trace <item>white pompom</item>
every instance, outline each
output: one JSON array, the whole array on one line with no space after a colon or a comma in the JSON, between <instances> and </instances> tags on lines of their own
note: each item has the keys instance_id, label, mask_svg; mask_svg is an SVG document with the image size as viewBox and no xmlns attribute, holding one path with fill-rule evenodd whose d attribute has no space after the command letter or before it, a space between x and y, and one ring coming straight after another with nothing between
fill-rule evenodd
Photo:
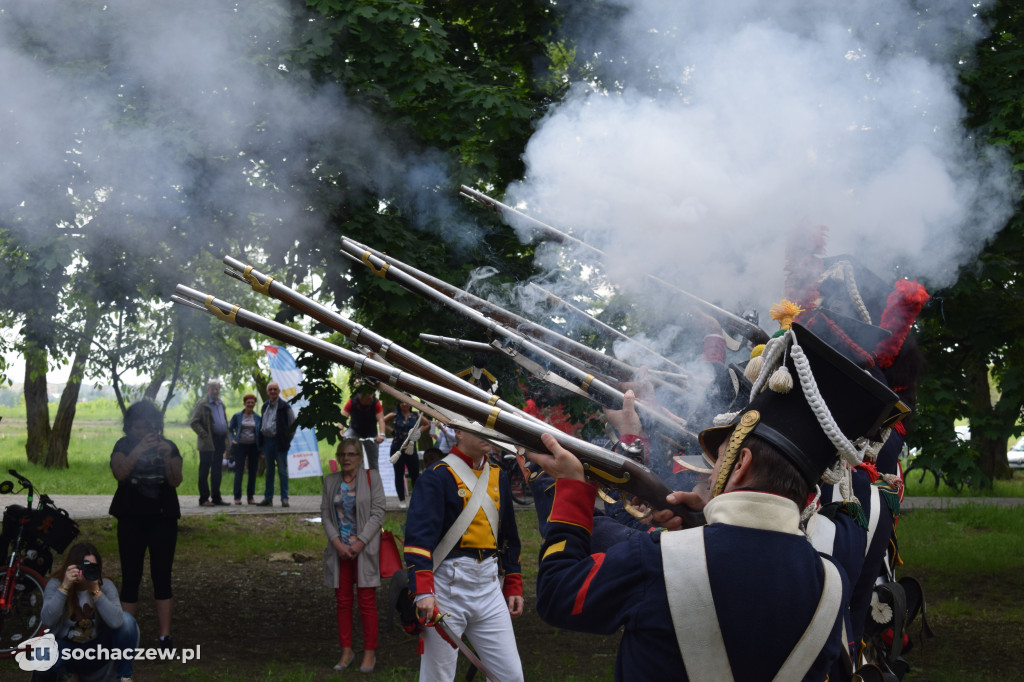
<instances>
[{"instance_id":1,"label":"white pompom","mask_svg":"<svg viewBox=\"0 0 1024 682\"><path fill-rule=\"evenodd\" d=\"M877 623L882 625L890 623L893 616L892 607L879 600L877 593L873 593L871 599L871 605L870 607L872 620Z\"/></svg>"},{"instance_id":2,"label":"white pompom","mask_svg":"<svg viewBox=\"0 0 1024 682\"><path fill-rule=\"evenodd\" d=\"M771 376L768 383L769 387L774 391L781 394L786 394L792 390L794 384L792 376L787 367L783 365L776 370Z\"/></svg>"},{"instance_id":3,"label":"white pompom","mask_svg":"<svg viewBox=\"0 0 1024 682\"><path fill-rule=\"evenodd\" d=\"M755 357L750 359L744 370L745 377L751 381L755 381L760 373L763 365L763 358L761 354Z\"/></svg>"}]
</instances>

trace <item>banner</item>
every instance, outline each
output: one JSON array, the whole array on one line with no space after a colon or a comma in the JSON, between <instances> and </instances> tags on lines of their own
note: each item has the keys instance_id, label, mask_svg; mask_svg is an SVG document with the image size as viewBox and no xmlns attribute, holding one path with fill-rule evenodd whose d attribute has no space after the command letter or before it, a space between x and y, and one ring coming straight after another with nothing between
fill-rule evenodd
<instances>
[{"instance_id":1,"label":"banner","mask_svg":"<svg viewBox=\"0 0 1024 682\"><path fill-rule=\"evenodd\" d=\"M265 347L270 367L272 380L278 384L281 390L280 397L288 401L297 415L309 402L299 395L303 372L297 366L291 354L283 347L269 345ZM316 435L314 429L298 428L295 432L287 457L289 478L296 478L322 476L322 469Z\"/></svg>"}]
</instances>

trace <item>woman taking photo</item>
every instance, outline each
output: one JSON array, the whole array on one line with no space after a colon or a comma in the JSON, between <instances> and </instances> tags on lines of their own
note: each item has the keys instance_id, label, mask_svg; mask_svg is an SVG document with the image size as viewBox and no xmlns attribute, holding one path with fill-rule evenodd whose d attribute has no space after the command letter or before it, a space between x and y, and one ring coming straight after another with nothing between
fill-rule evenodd
<instances>
[{"instance_id":1,"label":"woman taking photo","mask_svg":"<svg viewBox=\"0 0 1024 682\"><path fill-rule=\"evenodd\" d=\"M405 496L405 471L408 470L410 493L418 477L420 469L416 443L420 430L429 423L421 414L413 412L409 403L405 402L400 402L395 412L390 413L383 418L386 425L390 424L392 431L392 440L390 448L391 461L394 467L394 476L395 486L401 508L406 507ZM409 448L403 448L411 432L413 434Z\"/></svg>"},{"instance_id":2,"label":"woman taking photo","mask_svg":"<svg viewBox=\"0 0 1024 682\"><path fill-rule=\"evenodd\" d=\"M257 504L254 498L259 450L259 436L261 425L261 415L254 411L257 400L256 396L250 393L243 396L243 410L234 414L229 422L229 432L231 440L231 456L234 467L234 503L240 506L243 472L247 467L249 474L247 489L247 504L252 505Z\"/></svg>"},{"instance_id":3,"label":"woman taking photo","mask_svg":"<svg viewBox=\"0 0 1024 682\"><path fill-rule=\"evenodd\" d=\"M340 470L326 476L321 503L321 516L328 543L325 553L324 584L335 589L338 632L342 655L334 670L346 670L355 659L352 643L354 618L353 587L357 596L363 631L365 650L360 668L361 672L372 672L376 663L375 653L378 642L378 620L376 608L376 590L380 583L379 559L381 530L385 515L385 496L379 472L363 468L360 444L356 438L345 438L339 445L336 456Z\"/></svg>"},{"instance_id":4,"label":"woman taking photo","mask_svg":"<svg viewBox=\"0 0 1024 682\"><path fill-rule=\"evenodd\" d=\"M159 410L151 401L143 400L132 404L126 411L123 429L126 435L115 444L111 457L111 470L118 484L109 513L118 519L117 534L122 573L122 608L135 617L146 551L150 553L150 573L153 585L159 633L159 647L173 649L170 633L173 603L171 584L172 567L177 538L180 509L176 489L182 481L182 460L176 445L162 436L163 420Z\"/></svg>"},{"instance_id":5,"label":"woman taking photo","mask_svg":"<svg viewBox=\"0 0 1024 682\"><path fill-rule=\"evenodd\" d=\"M139 641L138 627L133 617L122 610L114 582L102 576L102 559L96 547L90 543L80 542L70 548L63 563L51 575L45 589L41 618L42 623L54 634L61 652L70 649L96 649L101 645L107 649L136 649ZM57 679L66 674L90 675L109 665L119 679L130 680L133 669L132 659L113 660L89 660L85 657L65 659L63 653L58 658L57 664L46 672L44 679Z\"/></svg>"}]
</instances>

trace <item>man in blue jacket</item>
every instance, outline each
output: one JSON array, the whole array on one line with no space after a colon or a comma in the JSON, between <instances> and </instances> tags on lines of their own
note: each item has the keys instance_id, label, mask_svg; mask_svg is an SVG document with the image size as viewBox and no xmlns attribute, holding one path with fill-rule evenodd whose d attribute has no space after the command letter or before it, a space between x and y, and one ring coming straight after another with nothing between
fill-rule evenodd
<instances>
[{"instance_id":1,"label":"man in blue jacket","mask_svg":"<svg viewBox=\"0 0 1024 682\"><path fill-rule=\"evenodd\" d=\"M274 494L274 476L276 468L279 476L281 501L282 507L289 507L289 502L287 454L294 434L292 426L296 418L295 413L288 401L281 397L279 384L272 382L267 385L267 398L261 410L262 417L260 431L263 452L266 464L265 474L266 480L264 499L256 506L271 506Z\"/></svg>"},{"instance_id":2,"label":"man in blue jacket","mask_svg":"<svg viewBox=\"0 0 1024 682\"><path fill-rule=\"evenodd\" d=\"M770 361L779 361L793 380L754 384L751 403L725 425L700 432L701 445L715 466L707 487L691 493L674 493L670 499L704 511L707 526L673 532L636 535L597 554L590 554L594 493L578 460L545 434L545 444L551 454L531 455L557 482L538 578L538 611L545 621L557 627L608 634L624 627L616 669L616 679L737 680L824 680L844 649L843 616L849 597L849 581L841 569L814 550L801 529L801 513L818 478L856 438L875 434L890 418L898 397L797 324L764 351Z\"/></svg>"}]
</instances>

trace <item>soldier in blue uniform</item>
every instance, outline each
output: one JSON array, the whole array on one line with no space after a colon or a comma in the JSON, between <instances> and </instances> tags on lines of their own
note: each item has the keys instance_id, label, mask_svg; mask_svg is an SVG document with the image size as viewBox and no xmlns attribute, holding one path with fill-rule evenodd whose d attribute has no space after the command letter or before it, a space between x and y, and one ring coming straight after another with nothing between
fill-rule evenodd
<instances>
[{"instance_id":1,"label":"soldier in blue uniform","mask_svg":"<svg viewBox=\"0 0 1024 682\"><path fill-rule=\"evenodd\" d=\"M775 342L789 374L800 377L795 387L772 381L771 389L755 383L750 404L727 425L703 431L699 437L706 454L716 462L707 490L674 494L673 501L704 509L708 526L676 532L637 535L598 554L591 554L591 529L594 487L584 481L582 465L552 439L544 436L549 453L530 456L556 479L556 490L538 576L538 611L547 623L569 629L609 634L624 626L616 671L617 679L763 680L782 679L825 680L843 649L842 623L850 585L844 571L815 551L801 529L801 512L816 481L853 439L875 434L899 400L894 394L798 325Z\"/></svg>"},{"instance_id":2,"label":"soldier in blue uniform","mask_svg":"<svg viewBox=\"0 0 1024 682\"><path fill-rule=\"evenodd\" d=\"M409 569L408 587L420 616L428 619L437 611L448 614L444 619L457 637L465 634L488 669L503 671L503 682L524 679L510 618L522 614L523 605L519 539L508 477L499 467L489 467L487 455L492 445L469 433L456 430L457 442L449 454L424 472L417 483L407 517L404 556ZM457 652L431 627L424 631L419 680L426 682L455 679Z\"/></svg>"}]
</instances>

